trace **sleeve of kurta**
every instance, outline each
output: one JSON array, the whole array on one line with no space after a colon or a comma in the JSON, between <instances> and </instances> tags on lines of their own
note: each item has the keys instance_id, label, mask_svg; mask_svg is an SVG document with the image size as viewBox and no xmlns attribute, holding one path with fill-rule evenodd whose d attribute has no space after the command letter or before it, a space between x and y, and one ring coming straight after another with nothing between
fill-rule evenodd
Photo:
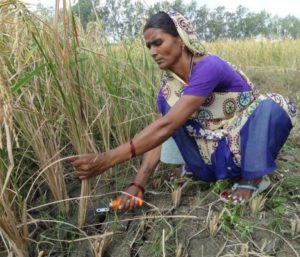
<instances>
[{"instance_id":1,"label":"sleeve of kurta","mask_svg":"<svg viewBox=\"0 0 300 257\"><path fill-rule=\"evenodd\" d=\"M222 64L218 60L211 58L208 56L195 65L192 71L190 79L187 85L184 90L183 95L203 96L205 97L209 96L224 78L224 73Z\"/></svg>"}]
</instances>

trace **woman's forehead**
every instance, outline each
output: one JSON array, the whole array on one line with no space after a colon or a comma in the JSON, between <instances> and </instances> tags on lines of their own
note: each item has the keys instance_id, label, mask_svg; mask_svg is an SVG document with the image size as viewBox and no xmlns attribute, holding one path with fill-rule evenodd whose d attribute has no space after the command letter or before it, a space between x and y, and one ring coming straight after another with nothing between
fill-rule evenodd
<instances>
[{"instance_id":1,"label":"woman's forehead","mask_svg":"<svg viewBox=\"0 0 300 257\"><path fill-rule=\"evenodd\" d=\"M144 31L144 37L146 41L151 40L153 40L159 38L163 38L171 35L167 34L169 33L164 32L164 30L157 28L150 28Z\"/></svg>"}]
</instances>

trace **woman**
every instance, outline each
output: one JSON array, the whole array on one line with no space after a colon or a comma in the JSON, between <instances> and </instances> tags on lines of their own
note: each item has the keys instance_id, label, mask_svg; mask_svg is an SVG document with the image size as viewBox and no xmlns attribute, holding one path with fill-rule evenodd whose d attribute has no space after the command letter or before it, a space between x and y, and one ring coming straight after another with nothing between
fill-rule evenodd
<instances>
[{"instance_id":1,"label":"woman","mask_svg":"<svg viewBox=\"0 0 300 257\"><path fill-rule=\"evenodd\" d=\"M105 153L87 155L83 157L73 159L72 163L80 179L84 179L101 174L110 167L128 160L138 155L144 154L142 163L133 181L126 190L127 194L122 195L120 209L130 209L137 205L137 198L142 198L147 181L160 160L161 148L162 143L172 136L175 141L185 162L184 166L197 178L204 181L211 182L223 179L230 179L238 181L232 188L225 191L221 194L221 200L230 201L236 204L242 204L252 198L259 192L265 189L269 183L267 175L275 169L275 159L280 149L286 140L295 120L296 108L289 100L277 94L259 95L247 77L240 71L227 62L216 56L206 53L204 48L197 40L189 23L177 12L160 12L150 18L144 28L144 38L151 55L160 68L166 71L157 99L157 104L161 117L144 129L127 143Z\"/></svg>"}]
</instances>

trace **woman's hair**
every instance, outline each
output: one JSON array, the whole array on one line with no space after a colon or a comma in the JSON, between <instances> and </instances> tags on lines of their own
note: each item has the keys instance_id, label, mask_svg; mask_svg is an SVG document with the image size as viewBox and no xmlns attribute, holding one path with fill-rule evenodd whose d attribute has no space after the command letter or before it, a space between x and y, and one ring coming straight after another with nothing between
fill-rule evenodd
<instances>
[{"instance_id":1,"label":"woman's hair","mask_svg":"<svg viewBox=\"0 0 300 257\"><path fill-rule=\"evenodd\" d=\"M173 21L169 16L167 13L161 11L150 17L146 23L146 24L143 31L145 32L147 29L154 28L160 29L169 34L175 37L178 37L179 35L177 31L176 27Z\"/></svg>"}]
</instances>

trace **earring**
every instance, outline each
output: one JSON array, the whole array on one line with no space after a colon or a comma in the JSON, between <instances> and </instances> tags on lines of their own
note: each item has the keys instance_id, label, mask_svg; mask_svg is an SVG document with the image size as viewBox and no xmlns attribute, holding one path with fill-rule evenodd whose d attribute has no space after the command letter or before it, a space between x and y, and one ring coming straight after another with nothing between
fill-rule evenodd
<instances>
[{"instance_id":1,"label":"earring","mask_svg":"<svg viewBox=\"0 0 300 257\"><path fill-rule=\"evenodd\" d=\"M182 46L182 51L184 51L185 47L184 43Z\"/></svg>"}]
</instances>

